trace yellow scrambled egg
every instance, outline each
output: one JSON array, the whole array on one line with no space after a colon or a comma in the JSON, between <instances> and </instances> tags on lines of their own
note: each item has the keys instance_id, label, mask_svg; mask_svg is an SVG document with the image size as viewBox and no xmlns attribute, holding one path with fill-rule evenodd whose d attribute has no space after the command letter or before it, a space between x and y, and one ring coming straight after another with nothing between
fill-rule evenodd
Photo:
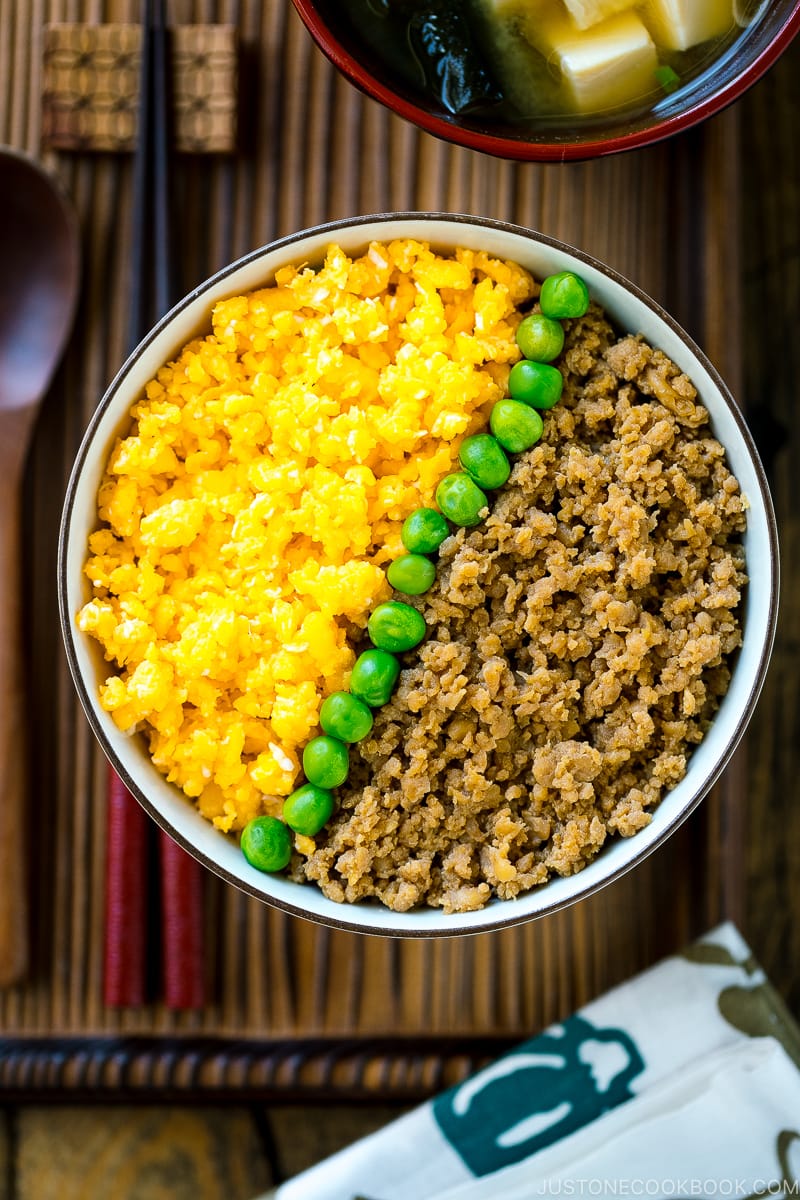
<instances>
[{"instance_id":1,"label":"yellow scrambled egg","mask_svg":"<svg viewBox=\"0 0 800 1200\"><path fill-rule=\"evenodd\" d=\"M329 692L347 687L354 656L346 635L348 625L363 628L371 608L391 594L382 568L401 551L400 524L412 509L431 502L438 481L454 467L461 438L485 425L491 405L503 395L510 363L520 357L514 339L519 305L533 294L532 278L520 268L465 249L444 258L415 240L372 245L355 260L331 245L321 269L286 267L272 286L216 304L210 335L193 341L151 381L131 411L132 426L113 448L97 498L101 527L91 535L86 572L95 593L77 615L79 628L99 639L115 670L101 687L100 700L122 730L145 732L154 764L222 830L239 830L255 815L281 812L281 800L296 784L302 747L317 730L319 706Z\"/></svg>"}]
</instances>

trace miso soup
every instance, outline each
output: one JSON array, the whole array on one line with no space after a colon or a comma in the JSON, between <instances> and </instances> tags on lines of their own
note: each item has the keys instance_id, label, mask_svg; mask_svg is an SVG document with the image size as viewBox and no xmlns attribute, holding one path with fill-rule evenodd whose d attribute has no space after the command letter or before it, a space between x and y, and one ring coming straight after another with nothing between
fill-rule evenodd
<instances>
[{"instance_id":1,"label":"miso soup","mask_svg":"<svg viewBox=\"0 0 800 1200\"><path fill-rule=\"evenodd\" d=\"M529 121L556 129L578 113L599 118L608 113L643 113L696 79L738 39L744 25L754 22L765 5L763 0L517 0L338 0L340 19L347 22L349 37L369 52L363 56L387 82L397 82L413 97L432 99L444 117L453 116L480 128L482 115L522 132Z\"/></svg>"}]
</instances>

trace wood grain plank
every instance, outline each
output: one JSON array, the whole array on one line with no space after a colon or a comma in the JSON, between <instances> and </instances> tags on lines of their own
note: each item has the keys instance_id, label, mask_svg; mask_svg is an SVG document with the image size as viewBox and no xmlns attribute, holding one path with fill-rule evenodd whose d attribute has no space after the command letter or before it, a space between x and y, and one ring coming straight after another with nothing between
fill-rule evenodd
<instances>
[{"instance_id":1,"label":"wood grain plank","mask_svg":"<svg viewBox=\"0 0 800 1200\"><path fill-rule=\"evenodd\" d=\"M385 938L370 938L365 940L361 990L358 1000L357 1025L367 1033L381 1033L380 1022L384 1021L392 1026L397 1027L400 1017L400 996L399 975L401 968L401 947L397 940Z\"/></svg>"},{"instance_id":2,"label":"wood grain plank","mask_svg":"<svg viewBox=\"0 0 800 1200\"><path fill-rule=\"evenodd\" d=\"M416 127L392 115L388 120L388 182L389 194L388 210L394 208L398 211L409 211L415 208L415 165L419 135Z\"/></svg>"},{"instance_id":3,"label":"wood grain plank","mask_svg":"<svg viewBox=\"0 0 800 1200\"><path fill-rule=\"evenodd\" d=\"M800 432L797 419L797 381L800 370L800 345L794 333L794 316L800 303L800 157L795 120L800 102L800 47L796 40L776 67L747 96L740 107L743 141L748 151L748 181L742 200L742 291L744 359L744 395L772 487L781 536L782 561L781 608L773 661L748 737L747 805L744 811L747 881L744 929L794 1012L800 1012L800 812L796 799L800 745L800 605L798 601L800 578Z\"/></svg>"},{"instance_id":4,"label":"wood grain plank","mask_svg":"<svg viewBox=\"0 0 800 1200\"><path fill-rule=\"evenodd\" d=\"M25 1108L19 1115L16 1200L104 1200L111 1195L117 1200L131 1200L146 1195L168 1195L175 1200L249 1200L272 1182L250 1113L243 1109L178 1110L169 1108L61 1109L55 1118L51 1109Z\"/></svg>"}]
</instances>

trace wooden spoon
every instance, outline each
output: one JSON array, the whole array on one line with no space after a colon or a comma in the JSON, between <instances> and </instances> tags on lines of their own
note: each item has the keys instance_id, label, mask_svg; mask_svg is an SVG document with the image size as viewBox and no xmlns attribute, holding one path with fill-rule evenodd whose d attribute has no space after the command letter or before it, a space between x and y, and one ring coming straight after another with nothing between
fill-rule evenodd
<instances>
[{"instance_id":1,"label":"wooden spoon","mask_svg":"<svg viewBox=\"0 0 800 1200\"><path fill-rule=\"evenodd\" d=\"M20 486L36 415L63 351L74 313L79 279L79 238L76 217L52 180L36 162L8 148L0 148L0 421L0 987L17 982L26 970L28 958L28 916L25 832L27 806L26 733L34 717L26 707L22 628L21 517Z\"/></svg>"}]
</instances>

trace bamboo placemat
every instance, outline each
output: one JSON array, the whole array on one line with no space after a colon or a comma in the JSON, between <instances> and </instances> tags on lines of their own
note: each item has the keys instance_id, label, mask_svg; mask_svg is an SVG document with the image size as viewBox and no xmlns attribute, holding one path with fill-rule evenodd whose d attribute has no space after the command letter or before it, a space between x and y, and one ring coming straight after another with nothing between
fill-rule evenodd
<instances>
[{"instance_id":1,"label":"bamboo placemat","mask_svg":"<svg viewBox=\"0 0 800 1200\"><path fill-rule=\"evenodd\" d=\"M428 1088L467 1069L492 1039L525 1037L678 946L724 916L737 919L741 911L740 756L699 811L656 855L605 891L564 913L508 931L458 940L394 941L328 931L262 906L207 878L208 1005L200 1013L176 1014L159 1005L119 1012L102 1005L105 765L75 700L60 642L54 585L57 530L65 481L85 424L124 353L132 172L128 156L94 154L46 157L77 205L83 229L84 282L75 336L42 415L27 478L26 529L34 821L33 968L28 982L0 996L0 1088L130 1087L322 1089L338 1095L357 1089L389 1096ZM736 390L739 382L737 263L737 112L730 111L693 134L637 154L568 166L508 163L445 145L388 114L341 79L316 50L288 0L187 0L170 6L174 21L237 25L243 51L242 148L235 158L179 159L175 168L184 291L228 261L272 238L326 219L388 209L463 211L516 221L584 247L644 287L690 330ZM136 21L140 12L132 0L0 0L0 140L33 153L40 151L42 27L53 21Z\"/></svg>"}]
</instances>

